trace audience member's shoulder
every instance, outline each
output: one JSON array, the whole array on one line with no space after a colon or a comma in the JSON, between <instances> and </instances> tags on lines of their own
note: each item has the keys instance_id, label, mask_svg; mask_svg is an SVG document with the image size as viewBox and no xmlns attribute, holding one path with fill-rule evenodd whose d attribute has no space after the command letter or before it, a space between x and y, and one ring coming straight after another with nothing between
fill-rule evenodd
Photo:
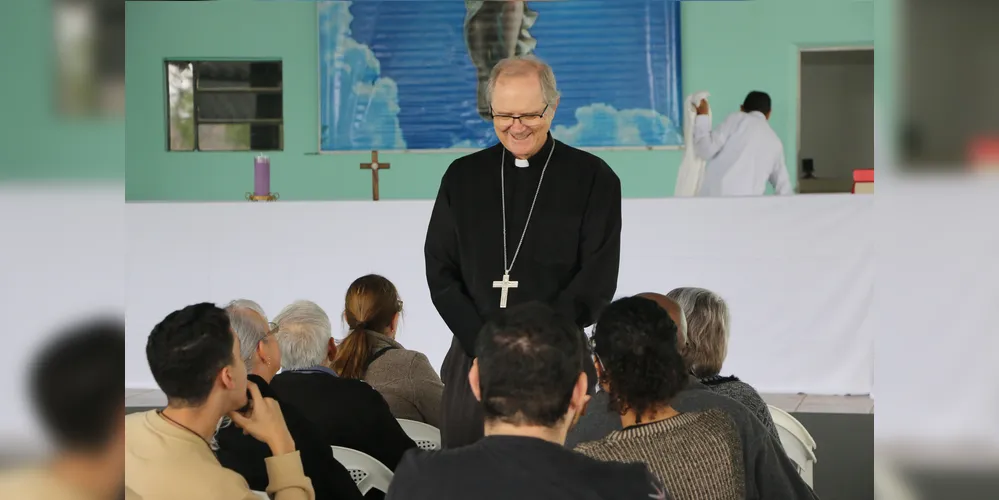
<instances>
[{"instance_id":1,"label":"audience member's shoulder","mask_svg":"<svg viewBox=\"0 0 999 500\"><path fill-rule=\"evenodd\" d=\"M422 498L421 493L435 492L440 494L442 488L448 483L441 483L442 479L446 478L463 469L463 455L460 450L425 451L418 448L411 448L405 452L394 472L391 488L406 492L407 498Z\"/></svg>"},{"instance_id":2,"label":"audience member's shoulder","mask_svg":"<svg viewBox=\"0 0 999 500\"><path fill-rule=\"evenodd\" d=\"M620 498L667 499L671 498L666 492L663 486L650 472L647 466L643 463L625 463L592 459L584 456L590 463L586 475L595 487L603 489L609 488L620 494Z\"/></svg>"},{"instance_id":3,"label":"audience member's shoulder","mask_svg":"<svg viewBox=\"0 0 999 500\"><path fill-rule=\"evenodd\" d=\"M142 432L148 426L147 422L150 415L156 411L154 409L142 412L135 412L125 415L125 429L126 435L138 432Z\"/></svg>"},{"instance_id":4,"label":"audience member's shoulder","mask_svg":"<svg viewBox=\"0 0 999 500\"><path fill-rule=\"evenodd\" d=\"M593 440L579 443L574 446L573 451L580 453L587 456L592 456L594 451L598 449L602 446L602 440Z\"/></svg>"},{"instance_id":5,"label":"audience member's shoulder","mask_svg":"<svg viewBox=\"0 0 999 500\"><path fill-rule=\"evenodd\" d=\"M384 398L378 391L365 381L354 379L329 377L335 382L331 382L344 397L359 404L377 404L382 407L385 403Z\"/></svg>"}]
</instances>

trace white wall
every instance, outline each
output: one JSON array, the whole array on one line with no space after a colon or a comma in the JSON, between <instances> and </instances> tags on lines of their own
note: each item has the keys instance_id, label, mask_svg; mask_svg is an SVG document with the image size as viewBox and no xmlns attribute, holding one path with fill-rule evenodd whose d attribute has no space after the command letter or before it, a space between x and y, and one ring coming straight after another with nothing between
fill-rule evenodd
<instances>
[{"instance_id":1,"label":"white wall","mask_svg":"<svg viewBox=\"0 0 999 500\"><path fill-rule=\"evenodd\" d=\"M850 51L846 52L804 52L802 56L801 79L801 131L798 169L802 168L800 159L813 158L817 177L824 180L836 179L835 185L847 192L852 185L852 172L857 169L874 168L874 78L873 51ZM809 192L809 183L802 182L802 192Z\"/></svg>"},{"instance_id":2,"label":"white wall","mask_svg":"<svg viewBox=\"0 0 999 500\"><path fill-rule=\"evenodd\" d=\"M122 223L124 185L110 186L13 185L0 183L0 313L2 319L0 357L0 458L9 453L18 454L27 446L36 451L42 433L33 413L26 385L26 377L36 355L59 332L75 322L99 314L122 314L124 298L123 270L124 242Z\"/></svg>"},{"instance_id":3,"label":"white wall","mask_svg":"<svg viewBox=\"0 0 999 500\"><path fill-rule=\"evenodd\" d=\"M618 295L667 290L680 286L700 286L715 290L728 300L732 314L731 346L725 368L768 393L861 394L870 392L873 361L872 332L865 326L873 285L870 220L873 196L826 196L624 200L624 223ZM404 322L398 338L405 346L424 352L435 367L440 367L452 337L430 300L425 277L423 242L433 201L377 202L327 202L126 204L127 259L126 268L127 309L126 384L131 388L155 387L144 354L145 341L152 327L171 311L201 301L224 303L240 296L258 301L271 317L292 300L303 298L315 301L337 322L349 282L369 272L382 274L395 282L406 305Z\"/></svg>"}]
</instances>

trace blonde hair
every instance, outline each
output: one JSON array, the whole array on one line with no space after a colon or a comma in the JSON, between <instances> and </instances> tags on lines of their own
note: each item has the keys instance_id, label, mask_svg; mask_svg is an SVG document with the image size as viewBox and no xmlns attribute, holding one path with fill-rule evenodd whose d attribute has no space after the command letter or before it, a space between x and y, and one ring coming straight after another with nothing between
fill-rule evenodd
<instances>
[{"instance_id":1,"label":"blonde hair","mask_svg":"<svg viewBox=\"0 0 999 500\"><path fill-rule=\"evenodd\" d=\"M702 378L718 375L726 358L729 336L730 316L727 304L718 294L702 288L682 287L670 291L666 296L679 304L683 311L687 322L687 344L683 354L686 362L695 376Z\"/></svg>"},{"instance_id":2,"label":"blonde hair","mask_svg":"<svg viewBox=\"0 0 999 500\"><path fill-rule=\"evenodd\" d=\"M344 378L360 379L364 377L371 354L371 344L366 330L384 333L390 327L397 314L402 312L402 303L395 285L387 279L379 275L370 274L356 279L347 290L344 306L343 317L350 329L350 333L339 346L331 368Z\"/></svg>"}]
</instances>

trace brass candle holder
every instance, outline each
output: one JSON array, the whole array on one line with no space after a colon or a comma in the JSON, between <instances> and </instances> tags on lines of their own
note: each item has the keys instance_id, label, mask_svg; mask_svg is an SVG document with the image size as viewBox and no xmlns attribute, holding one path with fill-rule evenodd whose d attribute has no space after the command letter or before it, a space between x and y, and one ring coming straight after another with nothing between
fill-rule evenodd
<instances>
[{"instance_id":1,"label":"brass candle holder","mask_svg":"<svg viewBox=\"0 0 999 500\"><path fill-rule=\"evenodd\" d=\"M269 193L266 195L257 195L248 191L245 195L247 201L277 201L280 197L279 193Z\"/></svg>"}]
</instances>

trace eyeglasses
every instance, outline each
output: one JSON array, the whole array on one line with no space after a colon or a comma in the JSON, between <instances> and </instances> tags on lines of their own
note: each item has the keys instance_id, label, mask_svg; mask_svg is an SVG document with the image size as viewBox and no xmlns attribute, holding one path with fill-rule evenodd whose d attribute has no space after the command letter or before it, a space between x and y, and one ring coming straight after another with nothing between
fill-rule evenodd
<instances>
[{"instance_id":1,"label":"eyeglasses","mask_svg":"<svg viewBox=\"0 0 999 500\"><path fill-rule=\"evenodd\" d=\"M513 125L514 122L518 120L524 125L529 127L539 125L544 122L544 116L550 105L546 105L544 109L540 113L536 114L510 115L500 114L494 114L490 108L491 114L494 124L505 128Z\"/></svg>"},{"instance_id":2,"label":"eyeglasses","mask_svg":"<svg viewBox=\"0 0 999 500\"><path fill-rule=\"evenodd\" d=\"M265 335L265 337L268 336L275 336L279 332L279 328L278 324L271 322L267 324L269 329L268 331Z\"/></svg>"}]
</instances>

